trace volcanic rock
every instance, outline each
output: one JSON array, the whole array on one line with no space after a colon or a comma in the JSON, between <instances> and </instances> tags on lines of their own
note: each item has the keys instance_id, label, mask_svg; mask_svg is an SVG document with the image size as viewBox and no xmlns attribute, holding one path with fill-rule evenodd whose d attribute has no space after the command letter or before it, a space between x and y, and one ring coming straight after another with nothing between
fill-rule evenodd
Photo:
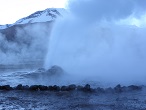
<instances>
[{"instance_id":1,"label":"volcanic rock","mask_svg":"<svg viewBox=\"0 0 146 110\"><path fill-rule=\"evenodd\" d=\"M102 88L98 87L97 90L98 93L105 93L105 90Z\"/></svg>"},{"instance_id":2,"label":"volcanic rock","mask_svg":"<svg viewBox=\"0 0 146 110\"><path fill-rule=\"evenodd\" d=\"M15 89L18 90L23 90L23 88L22 84L18 84L20 85L17 85Z\"/></svg>"},{"instance_id":3,"label":"volcanic rock","mask_svg":"<svg viewBox=\"0 0 146 110\"><path fill-rule=\"evenodd\" d=\"M129 88L127 89L134 90L141 90L143 88L141 86L131 85L127 87Z\"/></svg>"},{"instance_id":4,"label":"volcanic rock","mask_svg":"<svg viewBox=\"0 0 146 110\"><path fill-rule=\"evenodd\" d=\"M62 68L56 65L53 66L44 73L46 73L50 76L59 76L63 74L64 72Z\"/></svg>"},{"instance_id":5,"label":"volcanic rock","mask_svg":"<svg viewBox=\"0 0 146 110\"><path fill-rule=\"evenodd\" d=\"M68 91L68 87L66 86L62 86L61 89L61 91Z\"/></svg>"},{"instance_id":6,"label":"volcanic rock","mask_svg":"<svg viewBox=\"0 0 146 110\"><path fill-rule=\"evenodd\" d=\"M39 86L37 85L33 85L29 87L29 90L36 91L40 90L39 89Z\"/></svg>"},{"instance_id":7,"label":"volcanic rock","mask_svg":"<svg viewBox=\"0 0 146 110\"><path fill-rule=\"evenodd\" d=\"M110 87L105 89L105 93L114 93L114 89L113 89Z\"/></svg>"},{"instance_id":8,"label":"volcanic rock","mask_svg":"<svg viewBox=\"0 0 146 110\"><path fill-rule=\"evenodd\" d=\"M84 88L84 87L79 85L78 87L77 85L77 90L83 90Z\"/></svg>"},{"instance_id":9,"label":"volcanic rock","mask_svg":"<svg viewBox=\"0 0 146 110\"><path fill-rule=\"evenodd\" d=\"M122 92L122 88L120 84L115 87L114 88L115 92L119 93Z\"/></svg>"},{"instance_id":10,"label":"volcanic rock","mask_svg":"<svg viewBox=\"0 0 146 110\"><path fill-rule=\"evenodd\" d=\"M85 91L91 91L90 85L88 84L86 84L83 89Z\"/></svg>"},{"instance_id":11,"label":"volcanic rock","mask_svg":"<svg viewBox=\"0 0 146 110\"><path fill-rule=\"evenodd\" d=\"M68 86L68 90L70 91L71 90L75 90L76 89L76 85L74 84L72 84Z\"/></svg>"},{"instance_id":12,"label":"volcanic rock","mask_svg":"<svg viewBox=\"0 0 146 110\"><path fill-rule=\"evenodd\" d=\"M12 90L13 88L9 86L11 85L2 85L4 86L0 86L0 90Z\"/></svg>"}]
</instances>

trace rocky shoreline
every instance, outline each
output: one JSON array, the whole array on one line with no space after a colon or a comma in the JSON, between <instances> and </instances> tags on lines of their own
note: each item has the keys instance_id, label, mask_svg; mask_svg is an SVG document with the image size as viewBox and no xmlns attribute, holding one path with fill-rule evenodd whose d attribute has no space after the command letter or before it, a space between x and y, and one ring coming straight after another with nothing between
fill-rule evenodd
<instances>
[{"instance_id":1,"label":"rocky shoreline","mask_svg":"<svg viewBox=\"0 0 146 110\"><path fill-rule=\"evenodd\" d=\"M0 86L0 90L4 90L8 91L13 90L20 90L35 91L52 91L56 92L63 91L75 91L90 92L105 93L119 93L133 91L138 91L142 90L143 86L132 85L128 86L121 86L120 84L112 88L113 87L105 88L98 87L96 88L90 88L92 87L88 84L84 85L84 86L72 84L67 86L63 85L65 86L59 86L55 85L51 86L39 85L31 85L31 86L19 84L20 85L14 86L16 87L12 87L9 85L2 85Z\"/></svg>"}]
</instances>

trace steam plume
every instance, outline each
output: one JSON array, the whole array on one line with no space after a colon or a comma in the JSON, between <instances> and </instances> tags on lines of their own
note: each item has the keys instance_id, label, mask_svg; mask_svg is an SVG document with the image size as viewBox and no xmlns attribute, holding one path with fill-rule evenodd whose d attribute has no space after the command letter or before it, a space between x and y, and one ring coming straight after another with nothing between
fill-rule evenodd
<instances>
[{"instance_id":1,"label":"steam plume","mask_svg":"<svg viewBox=\"0 0 146 110\"><path fill-rule=\"evenodd\" d=\"M116 23L131 16L135 18L138 18L146 12L146 8L144 4L146 4L146 0L109 0L111 1L103 0L73 0L69 2L68 9L71 13L63 19L58 20L55 25L52 32L49 44L48 54L46 60L45 67L47 68L53 65L59 65L64 69L70 74L76 78L82 79L87 78L90 80L94 80L103 82L130 83L144 83L144 79L146 76L146 71L145 67L146 63L146 50L145 52L146 46L146 39L145 34L146 36L145 28L141 28L125 24L120 25Z\"/></svg>"}]
</instances>

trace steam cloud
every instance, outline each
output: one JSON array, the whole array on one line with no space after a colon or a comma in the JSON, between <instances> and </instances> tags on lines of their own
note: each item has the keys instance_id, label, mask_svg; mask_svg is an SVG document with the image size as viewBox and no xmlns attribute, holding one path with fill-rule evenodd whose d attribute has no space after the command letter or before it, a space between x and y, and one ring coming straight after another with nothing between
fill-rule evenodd
<instances>
[{"instance_id":1,"label":"steam cloud","mask_svg":"<svg viewBox=\"0 0 146 110\"><path fill-rule=\"evenodd\" d=\"M51 28L49 28L48 24L42 23L43 24L38 23L38 24L27 25L22 27L17 26L16 31L16 32L15 36L10 36L11 40L4 34L0 33L0 64L5 65L12 65L29 64L36 64L40 63L40 65L43 64L44 58L46 54L47 50L48 40ZM11 38L14 37L13 39Z\"/></svg>"},{"instance_id":2,"label":"steam cloud","mask_svg":"<svg viewBox=\"0 0 146 110\"><path fill-rule=\"evenodd\" d=\"M146 35L145 27L141 28L134 26L126 24L120 25L116 23L121 20L125 19L131 16L137 18L146 13L146 6L145 8L146 1L144 0L92 0L73 0L69 2L68 9L71 13L63 19L58 20L53 28L49 44L48 54L46 60L45 67L47 68L53 65L58 65L62 67L68 74L72 75L71 80L73 76L77 79L82 80L86 78L92 81L98 81L108 83L113 83L113 82L125 84L130 83L134 84L135 83L145 83L144 79L146 76L146 71L145 67L146 63L146 39L145 35Z\"/></svg>"}]
</instances>

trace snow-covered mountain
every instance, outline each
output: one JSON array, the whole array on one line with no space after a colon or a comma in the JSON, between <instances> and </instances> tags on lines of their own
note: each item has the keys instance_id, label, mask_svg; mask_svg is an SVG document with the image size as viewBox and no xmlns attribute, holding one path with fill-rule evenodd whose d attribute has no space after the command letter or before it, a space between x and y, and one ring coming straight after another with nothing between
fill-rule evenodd
<instances>
[{"instance_id":1,"label":"snow-covered mountain","mask_svg":"<svg viewBox=\"0 0 146 110\"><path fill-rule=\"evenodd\" d=\"M32 23L44 22L51 21L55 20L58 16L62 16L63 14L64 12L65 14L65 9L61 8L50 8L40 11L38 11L28 16L21 19L20 19L13 24L0 25L0 29L5 29L15 25L25 24Z\"/></svg>"},{"instance_id":2,"label":"snow-covered mountain","mask_svg":"<svg viewBox=\"0 0 146 110\"><path fill-rule=\"evenodd\" d=\"M65 9L59 8L49 8L42 11L38 11L30 15L19 20L12 24L0 25L0 66L1 64L8 65L19 65L24 64L25 66L28 65L32 68L35 67L35 68L42 67L44 61L48 50L48 43L50 35L54 22L55 19L59 17L63 17L65 13L66 14L67 14Z\"/></svg>"}]
</instances>

